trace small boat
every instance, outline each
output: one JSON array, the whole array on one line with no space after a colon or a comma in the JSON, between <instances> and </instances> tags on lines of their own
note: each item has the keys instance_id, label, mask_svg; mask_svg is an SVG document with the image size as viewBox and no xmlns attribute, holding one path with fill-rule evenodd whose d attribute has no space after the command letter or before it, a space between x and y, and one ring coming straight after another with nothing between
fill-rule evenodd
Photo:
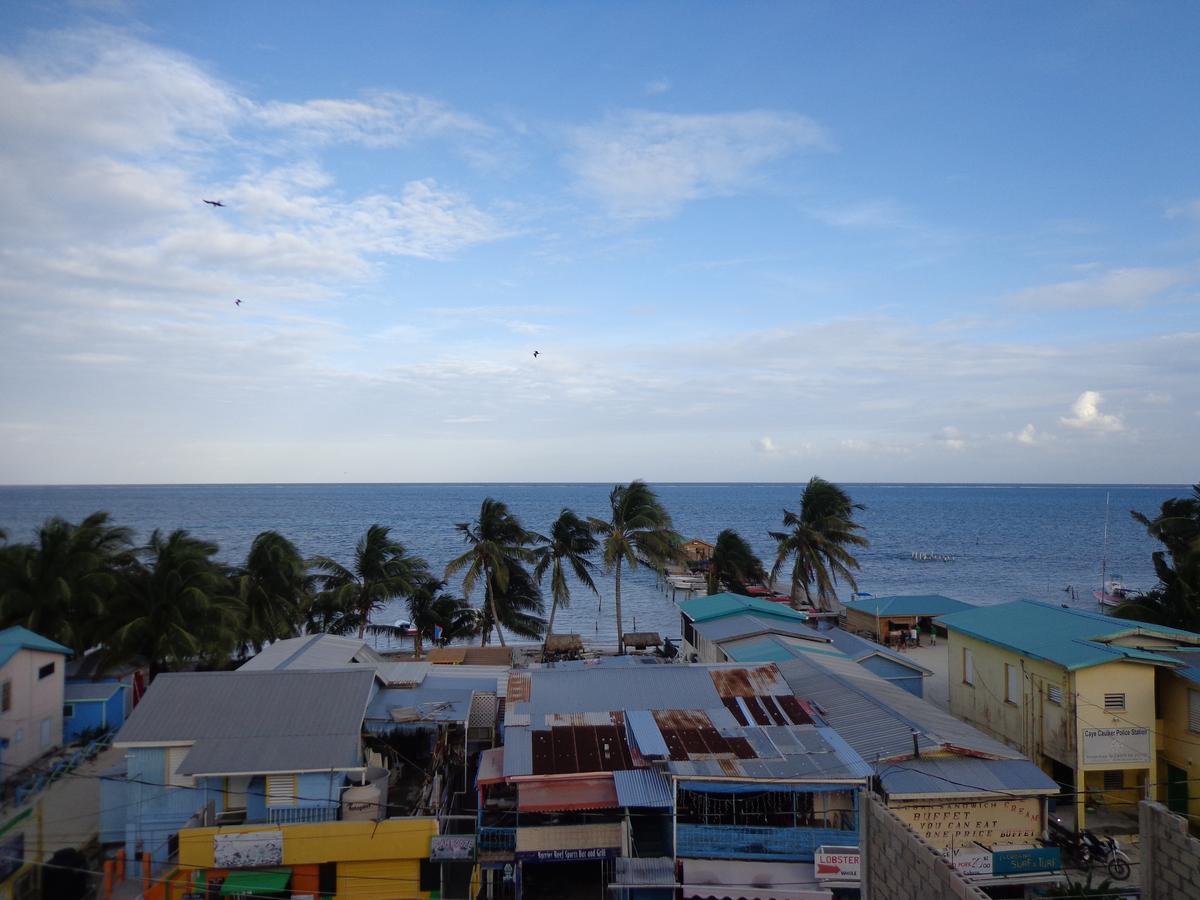
<instances>
[{"instance_id":1,"label":"small boat","mask_svg":"<svg viewBox=\"0 0 1200 900\"><path fill-rule=\"evenodd\" d=\"M1125 587L1120 575L1114 575L1109 577L1103 590L1093 591L1093 596L1099 603L1102 610L1111 611L1127 601L1137 598L1143 592Z\"/></svg>"},{"instance_id":2,"label":"small boat","mask_svg":"<svg viewBox=\"0 0 1200 900\"><path fill-rule=\"evenodd\" d=\"M397 629L402 632L406 632L413 629L412 623L406 620L399 619L394 622L392 627Z\"/></svg>"}]
</instances>

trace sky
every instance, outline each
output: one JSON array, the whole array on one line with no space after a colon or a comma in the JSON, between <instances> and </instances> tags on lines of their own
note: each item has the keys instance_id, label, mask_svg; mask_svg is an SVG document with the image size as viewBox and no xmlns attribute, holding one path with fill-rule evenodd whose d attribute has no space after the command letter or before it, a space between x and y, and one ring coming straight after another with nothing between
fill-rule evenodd
<instances>
[{"instance_id":1,"label":"sky","mask_svg":"<svg viewBox=\"0 0 1200 900\"><path fill-rule=\"evenodd\" d=\"M615 481L942 481L1190 483L1200 477L1200 53L1200 8L1191 2L935 3L273 3L11 2L0 11L0 484L275 482Z\"/></svg>"}]
</instances>

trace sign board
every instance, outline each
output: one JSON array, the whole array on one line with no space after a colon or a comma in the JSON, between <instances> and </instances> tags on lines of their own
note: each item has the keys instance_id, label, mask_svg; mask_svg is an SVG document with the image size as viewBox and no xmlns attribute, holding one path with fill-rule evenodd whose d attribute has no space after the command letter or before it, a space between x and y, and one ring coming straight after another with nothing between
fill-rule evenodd
<instances>
[{"instance_id":1,"label":"sign board","mask_svg":"<svg viewBox=\"0 0 1200 900\"><path fill-rule=\"evenodd\" d=\"M814 857L815 874L819 881L860 881L861 854L858 847L842 846L823 846L816 849Z\"/></svg>"},{"instance_id":2,"label":"sign board","mask_svg":"<svg viewBox=\"0 0 1200 900\"><path fill-rule=\"evenodd\" d=\"M618 848L582 848L580 849L538 850L532 851L517 851L516 858L527 861L550 862L597 860L615 858L618 852Z\"/></svg>"},{"instance_id":3,"label":"sign board","mask_svg":"<svg viewBox=\"0 0 1200 900\"><path fill-rule=\"evenodd\" d=\"M1124 728L1083 728L1083 761L1085 765L1122 764L1149 764L1152 759L1151 751L1150 732L1148 728L1128 727Z\"/></svg>"},{"instance_id":4,"label":"sign board","mask_svg":"<svg viewBox=\"0 0 1200 900\"><path fill-rule=\"evenodd\" d=\"M992 851L976 847L968 847L955 850L943 850L942 854L956 871L964 877L985 877L993 875L993 855Z\"/></svg>"},{"instance_id":5,"label":"sign board","mask_svg":"<svg viewBox=\"0 0 1200 900\"><path fill-rule=\"evenodd\" d=\"M429 860L436 861L473 860L475 856L475 835L439 835L431 837L430 853Z\"/></svg>"},{"instance_id":6,"label":"sign board","mask_svg":"<svg viewBox=\"0 0 1200 900\"><path fill-rule=\"evenodd\" d=\"M214 838L214 867L235 869L282 865L283 860L283 835L281 830L218 834Z\"/></svg>"},{"instance_id":7,"label":"sign board","mask_svg":"<svg viewBox=\"0 0 1200 900\"><path fill-rule=\"evenodd\" d=\"M894 812L935 848L961 847L976 842L990 846L998 844L1035 844L1042 833L1042 809L1040 798L1027 798L966 803L953 803L934 804L926 800L915 801L913 806L905 806L898 803L889 807Z\"/></svg>"},{"instance_id":8,"label":"sign board","mask_svg":"<svg viewBox=\"0 0 1200 900\"><path fill-rule=\"evenodd\" d=\"M1005 875L1060 871L1062 867L1061 850L1057 847L1038 847L1025 849L993 851L993 870L995 875Z\"/></svg>"}]
</instances>

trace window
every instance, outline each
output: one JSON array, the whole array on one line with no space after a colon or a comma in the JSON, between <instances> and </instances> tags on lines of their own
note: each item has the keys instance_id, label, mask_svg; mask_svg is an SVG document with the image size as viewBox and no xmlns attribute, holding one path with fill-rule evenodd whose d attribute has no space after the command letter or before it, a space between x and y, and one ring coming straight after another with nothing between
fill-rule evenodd
<instances>
[{"instance_id":1,"label":"window","mask_svg":"<svg viewBox=\"0 0 1200 900\"><path fill-rule=\"evenodd\" d=\"M40 721L40 748L45 749L50 747L52 743L53 720L50 718L46 718Z\"/></svg>"},{"instance_id":2,"label":"window","mask_svg":"<svg viewBox=\"0 0 1200 900\"><path fill-rule=\"evenodd\" d=\"M1126 704L1126 697L1125 693L1106 693L1104 696L1104 707L1105 711L1124 711Z\"/></svg>"},{"instance_id":3,"label":"window","mask_svg":"<svg viewBox=\"0 0 1200 900\"><path fill-rule=\"evenodd\" d=\"M963 682L968 685L974 685L973 652L969 649L963 648Z\"/></svg>"},{"instance_id":4,"label":"window","mask_svg":"<svg viewBox=\"0 0 1200 900\"><path fill-rule=\"evenodd\" d=\"M55 671L55 662L51 662L41 666L38 670L38 679L42 680L52 675Z\"/></svg>"},{"instance_id":5,"label":"window","mask_svg":"<svg viewBox=\"0 0 1200 900\"><path fill-rule=\"evenodd\" d=\"M5 712L9 711L12 707L12 681L4 681L0 690L0 711Z\"/></svg>"},{"instance_id":6,"label":"window","mask_svg":"<svg viewBox=\"0 0 1200 900\"><path fill-rule=\"evenodd\" d=\"M74 717L74 704L64 704L63 709L63 715L64 719L68 719Z\"/></svg>"},{"instance_id":7,"label":"window","mask_svg":"<svg viewBox=\"0 0 1200 900\"><path fill-rule=\"evenodd\" d=\"M191 748L189 744L189 746L167 748L166 757L167 778L166 783L171 786L188 787L194 786L194 777L179 773L178 770Z\"/></svg>"},{"instance_id":8,"label":"window","mask_svg":"<svg viewBox=\"0 0 1200 900\"><path fill-rule=\"evenodd\" d=\"M1005 695L1006 702L1014 704L1018 704L1021 697L1021 673L1019 667L1005 663L1006 688Z\"/></svg>"},{"instance_id":9,"label":"window","mask_svg":"<svg viewBox=\"0 0 1200 900\"><path fill-rule=\"evenodd\" d=\"M1103 772L1103 789L1106 791L1112 791L1124 789L1124 773L1120 770L1112 770Z\"/></svg>"},{"instance_id":10,"label":"window","mask_svg":"<svg viewBox=\"0 0 1200 900\"><path fill-rule=\"evenodd\" d=\"M1200 733L1200 691L1189 691L1188 725L1189 731L1196 733Z\"/></svg>"},{"instance_id":11,"label":"window","mask_svg":"<svg viewBox=\"0 0 1200 900\"><path fill-rule=\"evenodd\" d=\"M1047 688L1047 698L1050 702L1060 706L1063 706L1063 690L1061 686L1057 685L1049 685Z\"/></svg>"},{"instance_id":12,"label":"window","mask_svg":"<svg viewBox=\"0 0 1200 900\"><path fill-rule=\"evenodd\" d=\"M266 775L266 805L271 806L295 806L297 802L297 792L296 775Z\"/></svg>"}]
</instances>

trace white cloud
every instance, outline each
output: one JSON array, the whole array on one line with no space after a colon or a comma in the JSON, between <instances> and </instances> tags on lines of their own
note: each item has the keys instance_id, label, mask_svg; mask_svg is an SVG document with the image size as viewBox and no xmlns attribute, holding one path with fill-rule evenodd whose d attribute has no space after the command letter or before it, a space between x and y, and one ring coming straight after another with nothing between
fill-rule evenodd
<instances>
[{"instance_id":1,"label":"white cloud","mask_svg":"<svg viewBox=\"0 0 1200 900\"><path fill-rule=\"evenodd\" d=\"M754 449L760 453L771 455L776 455L782 452L782 448L769 436L763 436L751 442Z\"/></svg>"},{"instance_id":2,"label":"white cloud","mask_svg":"<svg viewBox=\"0 0 1200 900\"><path fill-rule=\"evenodd\" d=\"M1038 443L1039 437L1035 427L1032 423L1028 423L1021 431L1016 434L1015 441L1025 446L1033 446Z\"/></svg>"},{"instance_id":3,"label":"white cloud","mask_svg":"<svg viewBox=\"0 0 1200 900\"><path fill-rule=\"evenodd\" d=\"M836 207L832 206L820 208L813 212L813 216L820 221L833 226L850 229L884 229L908 226L907 216L897 204L889 200L872 200Z\"/></svg>"},{"instance_id":4,"label":"white cloud","mask_svg":"<svg viewBox=\"0 0 1200 900\"><path fill-rule=\"evenodd\" d=\"M315 99L300 103L271 102L255 108L255 118L270 127L292 130L308 141L364 144L369 147L397 146L417 140L457 133L484 135L490 130L475 118L456 111L442 103L427 97L399 92L377 92L362 99Z\"/></svg>"},{"instance_id":5,"label":"white cloud","mask_svg":"<svg viewBox=\"0 0 1200 900\"><path fill-rule=\"evenodd\" d=\"M1101 432L1118 432L1123 430L1124 426L1119 416L1100 412L1100 405L1103 401L1103 394L1089 390L1082 393L1072 406L1072 416L1059 418L1061 423L1071 428Z\"/></svg>"},{"instance_id":6,"label":"white cloud","mask_svg":"<svg viewBox=\"0 0 1200 900\"><path fill-rule=\"evenodd\" d=\"M1196 199L1171 207L1167 211L1168 218L1185 218L1194 219L1200 221L1200 199Z\"/></svg>"},{"instance_id":7,"label":"white cloud","mask_svg":"<svg viewBox=\"0 0 1200 900\"><path fill-rule=\"evenodd\" d=\"M1111 269L1096 277L1056 283L1027 289L1012 295L1008 301L1015 306L1047 309L1066 308L1139 307L1150 302L1166 291L1187 281L1189 277L1181 270L1149 267Z\"/></svg>"},{"instance_id":8,"label":"white cloud","mask_svg":"<svg viewBox=\"0 0 1200 900\"><path fill-rule=\"evenodd\" d=\"M612 116L598 124L576 129L572 135L573 151L567 162L583 191L600 201L612 215L623 218L646 219L670 217L688 201L730 194L748 187L764 164L807 148L824 148L830 146L824 130L811 119L793 114L759 110L739 113L692 115L631 111Z\"/></svg>"},{"instance_id":9,"label":"white cloud","mask_svg":"<svg viewBox=\"0 0 1200 900\"><path fill-rule=\"evenodd\" d=\"M932 440L952 450L957 451L964 449L967 444L966 438L958 428L954 426L944 426L932 436Z\"/></svg>"},{"instance_id":10,"label":"white cloud","mask_svg":"<svg viewBox=\"0 0 1200 900\"><path fill-rule=\"evenodd\" d=\"M649 95L661 95L671 90L672 85L669 79L665 78L659 78L647 82L645 86L645 92Z\"/></svg>"}]
</instances>

